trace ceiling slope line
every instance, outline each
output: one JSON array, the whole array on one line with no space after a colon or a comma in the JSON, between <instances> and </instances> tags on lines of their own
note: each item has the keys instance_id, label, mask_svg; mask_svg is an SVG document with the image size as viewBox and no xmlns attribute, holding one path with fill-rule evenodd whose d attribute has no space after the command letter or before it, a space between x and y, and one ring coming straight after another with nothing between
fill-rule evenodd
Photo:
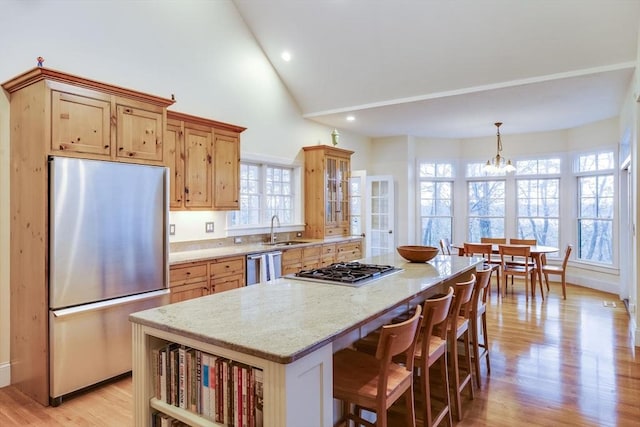
<instances>
[{"instance_id":1,"label":"ceiling slope line","mask_svg":"<svg viewBox=\"0 0 640 427\"><path fill-rule=\"evenodd\" d=\"M557 80L593 75L601 73L636 68L636 61L629 61L621 63L566 72L558 73L535 77L514 80L498 83L477 86L416 96L369 103L347 107L308 113L303 113L302 118L312 118L335 114L345 113L376 108L424 101L468 94L540 83Z\"/></svg>"}]
</instances>

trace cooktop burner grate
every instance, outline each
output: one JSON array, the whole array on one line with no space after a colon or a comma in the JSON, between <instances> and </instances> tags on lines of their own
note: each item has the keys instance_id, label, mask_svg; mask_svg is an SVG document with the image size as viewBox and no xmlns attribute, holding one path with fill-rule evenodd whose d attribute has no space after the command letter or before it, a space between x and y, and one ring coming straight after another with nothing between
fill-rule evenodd
<instances>
[{"instance_id":1,"label":"cooktop burner grate","mask_svg":"<svg viewBox=\"0 0 640 427\"><path fill-rule=\"evenodd\" d=\"M394 266L390 265L363 264L358 262L349 262L347 263L335 263L325 267L307 270L302 270L294 275L297 277L313 279L321 281L325 281L347 283L357 283L378 277L383 274L398 271Z\"/></svg>"}]
</instances>

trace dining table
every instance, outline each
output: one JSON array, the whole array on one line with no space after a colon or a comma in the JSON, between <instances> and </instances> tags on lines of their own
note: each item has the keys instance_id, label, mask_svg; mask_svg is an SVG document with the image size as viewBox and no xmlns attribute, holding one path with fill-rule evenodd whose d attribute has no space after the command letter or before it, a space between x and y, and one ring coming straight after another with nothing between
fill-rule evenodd
<instances>
[{"instance_id":1,"label":"dining table","mask_svg":"<svg viewBox=\"0 0 640 427\"><path fill-rule=\"evenodd\" d=\"M530 247L530 255L534 262L536 273L533 278L532 283L533 292L535 293L536 277L543 284L542 273L543 264L542 261L542 256L545 254L559 252L560 248L556 247L544 245L525 245ZM464 256L464 244L455 244L451 246L459 251L457 255ZM492 244L492 254L499 254L499 246L502 244ZM524 245L518 245L503 244L501 245L520 246ZM542 297L544 300L544 294L541 286Z\"/></svg>"}]
</instances>

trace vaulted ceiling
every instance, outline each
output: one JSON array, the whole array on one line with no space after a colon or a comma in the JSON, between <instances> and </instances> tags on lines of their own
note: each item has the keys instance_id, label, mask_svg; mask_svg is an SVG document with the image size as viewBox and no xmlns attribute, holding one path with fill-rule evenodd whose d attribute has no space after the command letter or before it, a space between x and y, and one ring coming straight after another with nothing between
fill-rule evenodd
<instances>
[{"instance_id":1,"label":"vaulted ceiling","mask_svg":"<svg viewBox=\"0 0 640 427\"><path fill-rule=\"evenodd\" d=\"M618 115L636 66L638 31L640 20L640 0L322 0L233 0L240 13L306 118L334 127L373 137L408 135L423 137L466 138L495 134L494 122L501 121L503 134L566 129ZM291 60L287 62L280 57L283 51L291 52ZM350 114L356 120L346 121Z\"/></svg>"}]
</instances>

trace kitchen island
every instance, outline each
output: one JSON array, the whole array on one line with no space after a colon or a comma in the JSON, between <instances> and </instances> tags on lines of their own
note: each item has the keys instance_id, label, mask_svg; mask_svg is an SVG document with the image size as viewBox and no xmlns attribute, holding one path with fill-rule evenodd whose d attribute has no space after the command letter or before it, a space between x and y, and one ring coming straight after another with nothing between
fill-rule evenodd
<instances>
[{"instance_id":1,"label":"kitchen island","mask_svg":"<svg viewBox=\"0 0 640 427\"><path fill-rule=\"evenodd\" d=\"M176 343L260 369L263 375L264 387L264 426L332 426L334 419L334 407L332 395L332 354L390 319L398 312L446 289L450 284L467 279L482 259L453 256L439 256L428 263L409 263L394 254L363 259L364 263L395 265L403 270L358 287L354 287L281 278L267 284L256 285L131 314L130 319L133 324L133 373L135 426L149 426L152 411L159 411L192 425L219 425L196 414L165 403L155 397L153 352L169 343Z\"/></svg>"}]
</instances>

